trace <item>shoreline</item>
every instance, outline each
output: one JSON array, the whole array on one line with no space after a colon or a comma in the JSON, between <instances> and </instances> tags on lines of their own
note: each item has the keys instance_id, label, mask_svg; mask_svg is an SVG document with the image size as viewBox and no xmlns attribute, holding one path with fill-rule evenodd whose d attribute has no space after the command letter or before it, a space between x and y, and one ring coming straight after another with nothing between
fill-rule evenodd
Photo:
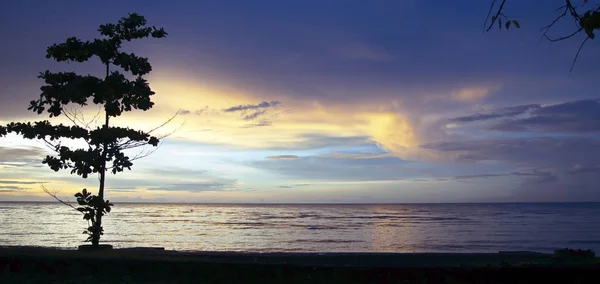
<instances>
[{"instance_id":1,"label":"shoreline","mask_svg":"<svg viewBox=\"0 0 600 284\"><path fill-rule=\"evenodd\" d=\"M560 261L552 254L528 251L502 251L495 253L391 253L367 252L250 252L228 251L184 251L168 250L158 247L140 247L118 248L100 251L80 251L75 248L69 249L34 246L0 246L0 258L13 257L45 259L78 259L82 258L89 259L132 260L181 261L190 261L200 263L244 264L258 264L333 267L358 267L381 268L399 267L408 268L439 267L458 267L519 266L553 266L559 263L562 267L568 262ZM586 264L600 265L600 257L588 262Z\"/></svg>"}]
</instances>

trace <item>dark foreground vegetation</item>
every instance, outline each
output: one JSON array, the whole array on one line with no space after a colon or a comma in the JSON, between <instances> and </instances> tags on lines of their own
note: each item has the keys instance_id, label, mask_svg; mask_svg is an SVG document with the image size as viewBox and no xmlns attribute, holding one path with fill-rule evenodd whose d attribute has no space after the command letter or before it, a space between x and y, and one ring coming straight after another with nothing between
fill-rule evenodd
<instances>
[{"instance_id":1,"label":"dark foreground vegetation","mask_svg":"<svg viewBox=\"0 0 600 284\"><path fill-rule=\"evenodd\" d=\"M103 252L89 252L34 248L11 248L0 248L0 283L600 283L600 261L595 258L567 258L556 255L519 253L501 254L356 254L228 253L192 253L152 250L115 250Z\"/></svg>"}]
</instances>

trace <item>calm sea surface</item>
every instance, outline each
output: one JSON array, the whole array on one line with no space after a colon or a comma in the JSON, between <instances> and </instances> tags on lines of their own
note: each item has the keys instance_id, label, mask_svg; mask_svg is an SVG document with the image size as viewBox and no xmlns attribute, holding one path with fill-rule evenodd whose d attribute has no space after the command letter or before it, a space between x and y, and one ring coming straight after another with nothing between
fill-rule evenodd
<instances>
[{"instance_id":1,"label":"calm sea surface","mask_svg":"<svg viewBox=\"0 0 600 284\"><path fill-rule=\"evenodd\" d=\"M183 204L116 204L112 212L104 219L105 234L102 240L117 247L156 246L181 250L233 251L356 252L493 252L509 250L527 250L545 252L564 247L589 249L600 252L600 203L564 203L560 204L438 204L416 205L225 205ZM0 245L29 245L74 248L86 238L81 232L88 226L79 213L63 205L55 203L0 203Z\"/></svg>"}]
</instances>

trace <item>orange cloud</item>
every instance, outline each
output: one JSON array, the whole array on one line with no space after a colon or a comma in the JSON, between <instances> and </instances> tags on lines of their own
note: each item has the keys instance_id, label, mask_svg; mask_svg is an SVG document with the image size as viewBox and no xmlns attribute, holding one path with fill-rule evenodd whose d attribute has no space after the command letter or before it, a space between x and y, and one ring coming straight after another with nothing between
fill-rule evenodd
<instances>
[{"instance_id":1,"label":"orange cloud","mask_svg":"<svg viewBox=\"0 0 600 284\"><path fill-rule=\"evenodd\" d=\"M458 101L475 101L480 100L492 93L500 89L497 85L492 87L468 87L460 89L452 93L452 99Z\"/></svg>"}]
</instances>

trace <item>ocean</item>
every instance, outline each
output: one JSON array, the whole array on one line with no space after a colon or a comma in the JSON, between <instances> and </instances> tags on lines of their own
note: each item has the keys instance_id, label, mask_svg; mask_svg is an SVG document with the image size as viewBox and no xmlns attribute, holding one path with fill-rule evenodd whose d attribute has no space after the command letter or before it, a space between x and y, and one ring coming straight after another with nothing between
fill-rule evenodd
<instances>
[{"instance_id":1,"label":"ocean","mask_svg":"<svg viewBox=\"0 0 600 284\"><path fill-rule=\"evenodd\" d=\"M591 249L600 253L600 203L433 204L345 204L276 205L254 204L151 204L117 203L110 214L104 218L104 235L101 241L119 247L154 246L186 251L314 252L478 252L525 251L550 252L559 248ZM81 214L60 203L24 203L0 202L0 246L41 246L74 249L87 237L82 234L87 225Z\"/></svg>"}]
</instances>

